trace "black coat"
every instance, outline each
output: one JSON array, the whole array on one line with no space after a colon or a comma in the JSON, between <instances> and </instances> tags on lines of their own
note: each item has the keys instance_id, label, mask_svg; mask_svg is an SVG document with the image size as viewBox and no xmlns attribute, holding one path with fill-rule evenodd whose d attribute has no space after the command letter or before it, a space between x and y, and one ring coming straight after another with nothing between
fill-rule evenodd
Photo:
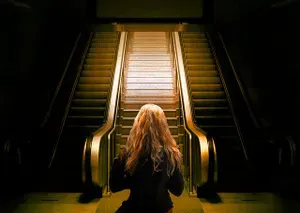
<instances>
[{"instance_id":1,"label":"black coat","mask_svg":"<svg viewBox=\"0 0 300 213\"><path fill-rule=\"evenodd\" d=\"M138 164L137 168L133 175L126 174L124 171L126 159L122 160L118 157L114 159L109 182L111 191L116 192L126 189L130 189L130 195L128 200L124 201L122 205L117 212L120 213L134 213L138 212L165 213L174 206L173 204L168 190L176 196L180 196L182 194L184 187L183 177L181 172L177 167L170 178L167 174L167 168L169 164L166 154L165 154L162 162L159 167L160 171L158 172L153 172L153 163L150 157L142 158Z\"/></svg>"}]
</instances>

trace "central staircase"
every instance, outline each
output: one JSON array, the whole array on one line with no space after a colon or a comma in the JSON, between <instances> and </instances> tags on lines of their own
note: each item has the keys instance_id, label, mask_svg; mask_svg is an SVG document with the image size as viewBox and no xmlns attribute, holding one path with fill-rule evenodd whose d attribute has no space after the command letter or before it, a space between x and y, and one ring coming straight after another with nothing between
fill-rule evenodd
<instances>
[{"instance_id":1,"label":"central staircase","mask_svg":"<svg viewBox=\"0 0 300 213\"><path fill-rule=\"evenodd\" d=\"M115 155L119 153L126 143L129 134L133 124L133 122L139 110L144 104L151 103L160 106L165 112L171 133L177 142L179 141L179 126L177 122L178 106L178 100L174 85L174 72L172 60L168 47L168 33L162 32L134 32L129 35L129 42L126 59L127 63L125 69L123 91L119 115L119 119L116 149L115 150Z\"/></svg>"}]
</instances>

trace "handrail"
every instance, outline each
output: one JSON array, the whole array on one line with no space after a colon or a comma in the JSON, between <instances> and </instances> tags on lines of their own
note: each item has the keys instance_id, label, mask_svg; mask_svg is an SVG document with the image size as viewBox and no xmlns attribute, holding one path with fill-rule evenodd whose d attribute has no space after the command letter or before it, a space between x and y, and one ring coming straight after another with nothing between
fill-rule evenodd
<instances>
[{"instance_id":1,"label":"handrail","mask_svg":"<svg viewBox=\"0 0 300 213\"><path fill-rule=\"evenodd\" d=\"M51 100L48 110L45 116L43 121L40 126L42 129L47 122L49 117L50 117L53 107L54 103L59 92L62 84L64 80L66 74L69 68L71 62L73 58L74 53L77 48L79 40L82 34L81 31L78 35L74 45L71 53L68 59L66 66L59 82L57 86L54 94L52 99Z\"/></svg>"},{"instance_id":2,"label":"handrail","mask_svg":"<svg viewBox=\"0 0 300 213\"><path fill-rule=\"evenodd\" d=\"M120 83L121 78L122 68L124 62L123 58L124 58L126 44L127 34L126 32L122 32L121 34L118 51L116 63L114 76L109 105L106 123L99 129L93 133L93 136L91 144L91 168L92 182L97 185L101 186L102 183L100 177L100 171L99 167L102 162L100 162L100 153L101 145L106 142L108 143L105 136L107 134L112 130L114 124L116 113L117 100L120 94L118 94Z\"/></svg>"},{"instance_id":3,"label":"handrail","mask_svg":"<svg viewBox=\"0 0 300 213\"><path fill-rule=\"evenodd\" d=\"M245 102L251 118L253 121L256 127L257 128L261 128L261 126L257 120L255 116L249 101L247 97L246 93L242 84L236 71L230 56L228 52L222 36L218 31L218 33L219 37L222 44L223 48L225 51L230 64L234 75L237 82L240 90Z\"/></svg>"},{"instance_id":4,"label":"handrail","mask_svg":"<svg viewBox=\"0 0 300 213\"><path fill-rule=\"evenodd\" d=\"M188 131L195 135L196 143L199 143L200 153L200 160L201 172L199 180L192 180L192 175L193 170L192 165L192 144L193 140L191 138L189 143L190 153L189 159L190 163L190 183L193 184L193 181L197 181L199 186L203 185L208 181L208 177L209 157L208 143L206 135L206 132L201 129L195 125L192 115L190 95L188 91L188 87L183 60L182 52L178 32L173 32L173 42L175 58L177 62L178 68L178 74L179 78L182 102L183 112L184 112L185 120ZM190 185L190 189L192 186Z\"/></svg>"},{"instance_id":5,"label":"handrail","mask_svg":"<svg viewBox=\"0 0 300 213\"><path fill-rule=\"evenodd\" d=\"M111 80L110 81L110 82L107 100L110 100L111 92L113 81ZM106 108L104 112L104 119L107 119L107 115L109 108L108 110L109 104L108 105L107 103ZM111 78L109 79L113 79L114 75L114 72L111 72L110 77ZM120 34L118 33L118 42L117 47L119 44L120 40L120 36L119 36ZM117 58L117 56L115 56L114 59L115 59L114 62L116 62ZM113 69L115 69L116 63L114 63Z\"/></svg>"},{"instance_id":6,"label":"handrail","mask_svg":"<svg viewBox=\"0 0 300 213\"><path fill-rule=\"evenodd\" d=\"M59 135L56 141L54 148L53 153L51 157L50 161L48 165L48 168L50 168L53 162L56 152L58 144L59 141L62 134L63 129L67 118L73 97L74 94L80 77L81 72L83 68L85 58L87 53L92 39L93 33L91 32L85 49L82 55L80 65L79 65L77 74L71 93L69 97L67 106L65 110L64 114L60 127L59 131Z\"/></svg>"},{"instance_id":7,"label":"handrail","mask_svg":"<svg viewBox=\"0 0 300 213\"><path fill-rule=\"evenodd\" d=\"M231 110L232 116L237 130L240 140L244 154L245 158L247 161L249 160L247 151L244 143L244 139L242 134L241 131L240 126L238 122L237 116L236 116L234 107L232 103L230 95L227 88L226 83L224 79L221 67L217 56L215 50L214 46L208 33L206 33L211 50L214 57L219 75L222 82L223 87L226 95L229 106Z\"/></svg>"}]
</instances>

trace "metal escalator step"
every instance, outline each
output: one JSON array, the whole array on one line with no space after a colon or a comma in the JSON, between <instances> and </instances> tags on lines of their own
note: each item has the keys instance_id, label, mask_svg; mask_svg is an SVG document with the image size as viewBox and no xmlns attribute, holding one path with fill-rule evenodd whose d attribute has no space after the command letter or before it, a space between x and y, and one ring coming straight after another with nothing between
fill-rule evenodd
<instances>
[{"instance_id":1,"label":"metal escalator step","mask_svg":"<svg viewBox=\"0 0 300 213\"><path fill-rule=\"evenodd\" d=\"M194 106L197 107L209 107L220 106L227 107L227 99L193 99Z\"/></svg>"},{"instance_id":2,"label":"metal escalator step","mask_svg":"<svg viewBox=\"0 0 300 213\"><path fill-rule=\"evenodd\" d=\"M219 77L190 77L189 79L191 84L221 84L221 81Z\"/></svg>"},{"instance_id":3,"label":"metal escalator step","mask_svg":"<svg viewBox=\"0 0 300 213\"><path fill-rule=\"evenodd\" d=\"M207 42L197 43L183 42L183 47L186 48L208 48L210 47L208 43Z\"/></svg>"},{"instance_id":4,"label":"metal escalator step","mask_svg":"<svg viewBox=\"0 0 300 213\"><path fill-rule=\"evenodd\" d=\"M92 48L116 48L116 44L118 43L96 43L92 42L90 46Z\"/></svg>"},{"instance_id":5,"label":"metal escalator step","mask_svg":"<svg viewBox=\"0 0 300 213\"><path fill-rule=\"evenodd\" d=\"M183 48L183 51L187 53L211 53L211 49L208 47L199 48L185 47L187 48Z\"/></svg>"},{"instance_id":6,"label":"metal escalator step","mask_svg":"<svg viewBox=\"0 0 300 213\"><path fill-rule=\"evenodd\" d=\"M68 116L68 126L73 125L77 125L81 126L88 125L97 126L102 124L103 122L104 116L87 116L83 115L85 116Z\"/></svg>"},{"instance_id":7,"label":"metal escalator step","mask_svg":"<svg viewBox=\"0 0 300 213\"><path fill-rule=\"evenodd\" d=\"M215 63L214 59L210 58L200 58L196 59L186 58L186 60L185 60L187 64L206 64L210 65L211 64L213 65Z\"/></svg>"},{"instance_id":8,"label":"metal escalator step","mask_svg":"<svg viewBox=\"0 0 300 213\"><path fill-rule=\"evenodd\" d=\"M184 37L183 36L182 41L184 44L187 43L206 43L208 42L206 38L205 37L201 38L192 38L194 37L190 38L188 37Z\"/></svg>"},{"instance_id":9,"label":"metal escalator step","mask_svg":"<svg viewBox=\"0 0 300 213\"><path fill-rule=\"evenodd\" d=\"M184 53L185 58L188 59L212 59L213 57L214 56L210 53Z\"/></svg>"},{"instance_id":10,"label":"metal escalator step","mask_svg":"<svg viewBox=\"0 0 300 213\"><path fill-rule=\"evenodd\" d=\"M100 71L96 70L83 70L81 73L81 77L111 77L112 74L110 70L104 70Z\"/></svg>"},{"instance_id":11,"label":"metal escalator step","mask_svg":"<svg viewBox=\"0 0 300 213\"><path fill-rule=\"evenodd\" d=\"M104 112L106 108L104 107L76 107L78 106L74 107L72 105L71 110L69 116L103 116Z\"/></svg>"},{"instance_id":12,"label":"metal escalator step","mask_svg":"<svg viewBox=\"0 0 300 213\"><path fill-rule=\"evenodd\" d=\"M93 38L92 41L94 43L117 43L118 41L118 39L116 38Z\"/></svg>"},{"instance_id":13,"label":"metal escalator step","mask_svg":"<svg viewBox=\"0 0 300 213\"><path fill-rule=\"evenodd\" d=\"M219 76L217 71L213 70L208 71L206 70L202 71L204 70L190 70L187 72L189 77L217 77Z\"/></svg>"},{"instance_id":14,"label":"metal escalator step","mask_svg":"<svg viewBox=\"0 0 300 213\"><path fill-rule=\"evenodd\" d=\"M201 33L195 32L196 33L190 32L183 32L185 33L181 33L181 37L184 38L206 38L205 33Z\"/></svg>"},{"instance_id":15,"label":"metal escalator step","mask_svg":"<svg viewBox=\"0 0 300 213\"><path fill-rule=\"evenodd\" d=\"M191 88L193 92L201 91L205 92L203 91L223 91L223 88L221 84L202 84L199 83L195 84L191 84L190 87Z\"/></svg>"},{"instance_id":16,"label":"metal escalator step","mask_svg":"<svg viewBox=\"0 0 300 213\"><path fill-rule=\"evenodd\" d=\"M230 111L228 107L219 107L216 106L212 107L194 107L195 110L195 114L198 116L202 116L202 115L206 116L211 115L229 115L230 113Z\"/></svg>"},{"instance_id":17,"label":"metal escalator step","mask_svg":"<svg viewBox=\"0 0 300 213\"><path fill-rule=\"evenodd\" d=\"M94 34L94 37L93 39L97 38L95 39L118 39L118 34L116 33L108 33L98 32Z\"/></svg>"},{"instance_id":18,"label":"metal escalator step","mask_svg":"<svg viewBox=\"0 0 300 213\"><path fill-rule=\"evenodd\" d=\"M78 84L77 87L77 91L105 91L109 89L110 84L104 83L106 84Z\"/></svg>"},{"instance_id":19,"label":"metal escalator step","mask_svg":"<svg viewBox=\"0 0 300 213\"><path fill-rule=\"evenodd\" d=\"M231 116L229 115L225 116L227 115L213 115L209 116L196 116L196 118L197 124L207 126L213 126L211 125L220 126L234 126L234 122Z\"/></svg>"},{"instance_id":20,"label":"metal escalator step","mask_svg":"<svg viewBox=\"0 0 300 213\"><path fill-rule=\"evenodd\" d=\"M166 96L126 96L126 103L127 101L132 102L138 102L146 104L147 103L153 103L153 104L157 103L161 103L162 100L168 102L175 102L177 99L178 98L174 96L174 94Z\"/></svg>"},{"instance_id":21,"label":"metal escalator step","mask_svg":"<svg viewBox=\"0 0 300 213\"><path fill-rule=\"evenodd\" d=\"M112 65L99 65L85 64L84 67L84 71L90 70L103 71L110 71L114 68L113 67Z\"/></svg>"},{"instance_id":22,"label":"metal escalator step","mask_svg":"<svg viewBox=\"0 0 300 213\"><path fill-rule=\"evenodd\" d=\"M107 48L95 47L91 47L88 52L91 53L114 53L116 52L116 48Z\"/></svg>"},{"instance_id":23,"label":"metal escalator step","mask_svg":"<svg viewBox=\"0 0 300 213\"><path fill-rule=\"evenodd\" d=\"M223 99L227 97L226 96L224 92L222 91L206 91L204 92L200 91L194 92L193 90L192 95L192 97L198 99L204 98L205 99L210 99L208 98L215 99L219 98Z\"/></svg>"},{"instance_id":24,"label":"metal escalator step","mask_svg":"<svg viewBox=\"0 0 300 213\"><path fill-rule=\"evenodd\" d=\"M93 92L87 91L89 92L85 91L78 91L76 92L75 93L74 98L79 99L106 99L106 98L108 94L108 92L106 91L97 92L91 91Z\"/></svg>"},{"instance_id":25,"label":"metal escalator step","mask_svg":"<svg viewBox=\"0 0 300 213\"><path fill-rule=\"evenodd\" d=\"M214 59L210 58L194 59L190 59L188 58L185 60L188 65L214 65L215 63Z\"/></svg>"},{"instance_id":26,"label":"metal escalator step","mask_svg":"<svg viewBox=\"0 0 300 213\"><path fill-rule=\"evenodd\" d=\"M85 106L92 107L105 107L107 103L106 99L73 99L72 102L72 106L77 107L81 107L79 106L83 107Z\"/></svg>"},{"instance_id":27,"label":"metal escalator step","mask_svg":"<svg viewBox=\"0 0 300 213\"><path fill-rule=\"evenodd\" d=\"M98 83L102 84L100 83L106 84L110 82L111 80L111 78L109 77L80 77L79 82L79 84L100 84Z\"/></svg>"},{"instance_id":28,"label":"metal escalator step","mask_svg":"<svg viewBox=\"0 0 300 213\"><path fill-rule=\"evenodd\" d=\"M204 130L213 137L218 137L220 135L236 135L236 129L234 125L204 125L198 124L199 127Z\"/></svg>"},{"instance_id":29,"label":"metal escalator step","mask_svg":"<svg viewBox=\"0 0 300 213\"><path fill-rule=\"evenodd\" d=\"M87 56L87 58L96 59L94 58L109 59L114 59L116 54L112 53L88 53Z\"/></svg>"},{"instance_id":30,"label":"metal escalator step","mask_svg":"<svg viewBox=\"0 0 300 213\"><path fill-rule=\"evenodd\" d=\"M90 58L87 58L85 61L86 64L95 65L105 65L103 64L111 65L115 63L115 60L113 59L106 59L92 58L94 59Z\"/></svg>"},{"instance_id":31,"label":"metal escalator step","mask_svg":"<svg viewBox=\"0 0 300 213\"><path fill-rule=\"evenodd\" d=\"M214 70L214 72L217 68L215 64L187 64L186 67L189 71L192 70L199 71L204 70L202 71L206 70L204 71L210 70L208 71Z\"/></svg>"}]
</instances>

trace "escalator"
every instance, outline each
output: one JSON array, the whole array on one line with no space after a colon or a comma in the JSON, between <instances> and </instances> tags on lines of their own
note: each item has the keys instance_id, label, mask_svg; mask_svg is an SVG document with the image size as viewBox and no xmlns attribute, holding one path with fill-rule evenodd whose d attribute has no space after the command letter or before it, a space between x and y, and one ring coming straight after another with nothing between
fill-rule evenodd
<instances>
[{"instance_id":1,"label":"escalator","mask_svg":"<svg viewBox=\"0 0 300 213\"><path fill-rule=\"evenodd\" d=\"M216 187L216 191L238 191L251 190L249 183L249 179L252 175L248 168L248 157L244 151L243 142L238 131L238 123L235 122L232 109L227 98L229 97L224 88L225 84L221 77L222 73L218 69L208 41L204 32L183 32L180 35L186 73L189 82L195 116L195 121L200 128L206 131L208 135L213 136L215 142L218 160L218 179Z\"/></svg>"},{"instance_id":2,"label":"escalator","mask_svg":"<svg viewBox=\"0 0 300 213\"><path fill-rule=\"evenodd\" d=\"M84 61L84 65L79 77L73 88L73 97L69 109L68 115L66 119L63 131L55 149L51 163L47 181L43 182L41 190L46 191L50 191L79 192L83 190L82 185L81 174L82 152L84 145L85 138L100 127L104 123L106 118L107 104L114 74L115 63L116 59L116 54L119 42L119 33L99 33L95 32L93 36Z\"/></svg>"}]
</instances>

